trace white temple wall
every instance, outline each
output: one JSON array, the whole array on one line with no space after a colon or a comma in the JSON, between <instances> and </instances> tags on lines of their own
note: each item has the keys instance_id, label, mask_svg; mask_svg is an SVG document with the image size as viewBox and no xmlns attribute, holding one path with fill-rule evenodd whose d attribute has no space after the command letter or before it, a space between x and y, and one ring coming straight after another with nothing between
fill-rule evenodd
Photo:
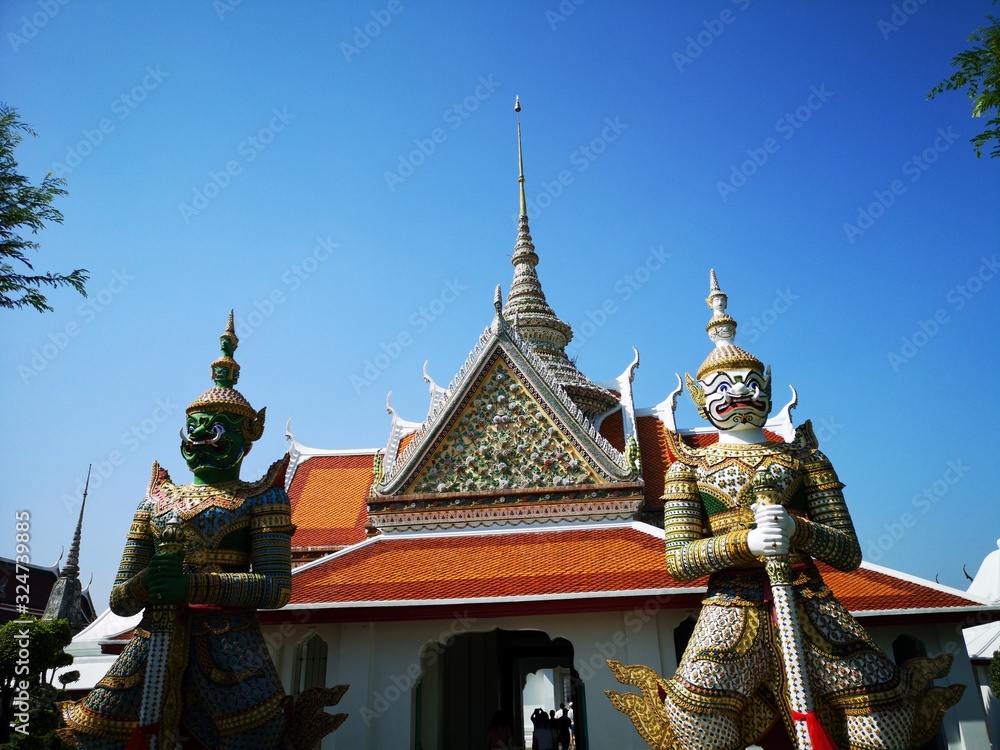
<instances>
[{"instance_id":1,"label":"white temple wall","mask_svg":"<svg viewBox=\"0 0 1000 750\"><path fill-rule=\"evenodd\" d=\"M993 750L1000 750L1000 700L993 694L990 681L988 664L975 665L974 670L978 683L977 689L981 697L986 715L987 729L992 743L989 747Z\"/></svg>"},{"instance_id":2,"label":"white temple wall","mask_svg":"<svg viewBox=\"0 0 1000 750\"><path fill-rule=\"evenodd\" d=\"M575 617L575 621L562 634L574 644L574 664L585 686L588 739L590 748L620 748L624 750L647 750L648 746L635 730L629 718L615 709L605 695L605 690L635 692L634 688L621 685L614 677L606 663L609 658L627 665L642 664L655 668L674 663L673 629L684 617L683 613L667 610L645 610L637 611L598 613ZM665 643L669 648L660 647Z\"/></svg>"},{"instance_id":3,"label":"white temple wall","mask_svg":"<svg viewBox=\"0 0 1000 750\"><path fill-rule=\"evenodd\" d=\"M312 631L324 639L328 648L326 685L347 683L351 687L335 710L350 714L346 722L322 743L323 750L385 750L411 747L416 706L412 684L422 678L422 724L425 750L440 746L439 720L442 699L466 701L470 721L485 728L497 703L487 687L494 677L486 673L487 660L459 638L453 647L465 652L445 651L455 633L488 633L497 629L540 631L553 639L562 638L572 643L576 669L584 686L585 713L590 748L614 747L623 750L643 750L646 746L625 716L614 709L603 691L631 689L617 683L606 664L608 657L629 664L646 664L671 675L676 667L673 630L689 613L659 608L663 605L653 600L646 607L624 612L473 619L457 613L454 619L401 622L311 624L307 619L283 626L265 625L263 629L284 686L291 693L297 647ZM454 670L464 670L483 679L468 679L468 695L441 696L440 679L463 680ZM426 668L443 654L449 655L440 664L450 675L442 676L437 669Z\"/></svg>"},{"instance_id":4,"label":"white temple wall","mask_svg":"<svg viewBox=\"0 0 1000 750\"><path fill-rule=\"evenodd\" d=\"M867 626L862 618L860 622L889 657L893 657L893 641L903 633L922 641L930 657L943 653L954 654L954 660L950 671L946 678L934 681L939 686L957 684L965 685L966 689L959 703L947 711L942 722L949 750L971 750L992 748L986 727L986 719L975 675L965 643L957 623Z\"/></svg>"},{"instance_id":5,"label":"white temple wall","mask_svg":"<svg viewBox=\"0 0 1000 750\"><path fill-rule=\"evenodd\" d=\"M661 608L665 605L653 599L630 611L500 618L470 618L457 611L454 618L422 621L328 624L298 623L263 627L283 684L291 692L296 646L313 631L323 638L328 648L326 685L349 683L350 689L335 710L349 713L349 719L321 745L324 750L386 750L412 747L415 718L415 680L422 679L422 733L424 750L433 750L448 743L440 723L444 701L460 701L460 714L466 716L475 736L480 725L484 729L498 703L489 686L497 681L486 652L492 648L488 638L475 645L455 634L528 630L567 640L573 645L573 664L584 686L584 705L576 709L585 713L589 748L615 747L624 750L643 750L647 747L625 716L614 709L603 691L634 690L617 683L606 664L606 659L650 666L666 677L676 670L674 630L692 611ZM937 684L967 684L962 700L946 714L943 724L949 750L982 750L990 747L977 680L961 637L951 623L906 626L867 626L874 640L891 656L893 641L904 632L923 642L929 655L950 651L956 656L949 676ZM443 695L443 683L469 685L463 695Z\"/></svg>"}]
</instances>

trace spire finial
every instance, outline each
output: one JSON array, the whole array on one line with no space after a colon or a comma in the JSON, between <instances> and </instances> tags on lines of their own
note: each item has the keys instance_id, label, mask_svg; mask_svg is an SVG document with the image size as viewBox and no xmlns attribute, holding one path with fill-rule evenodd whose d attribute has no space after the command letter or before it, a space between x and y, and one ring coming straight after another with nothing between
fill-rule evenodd
<instances>
[{"instance_id":1,"label":"spire finial","mask_svg":"<svg viewBox=\"0 0 1000 750\"><path fill-rule=\"evenodd\" d=\"M510 325L532 347L573 401L592 419L619 405L618 397L587 379L568 358L565 349L572 338L572 328L557 316L547 302L536 271L539 260L530 236L528 213L524 184L523 153L519 115L517 121L519 172L520 210L516 240L511 262L514 267L513 281L509 289L506 306L500 309L493 323L493 331L499 331L501 326ZM519 113L521 108L519 97L515 97L515 112Z\"/></svg>"},{"instance_id":2,"label":"spire finial","mask_svg":"<svg viewBox=\"0 0 1000 750\"><path fill-rule=\"evenodd\" d=\"M524 176L522 146L519 114L521 108L517 94L515 97L515 105L514 109L517 114L518 153L519 159L519 180L520 202L520 216L527 216L527 210L525 192L524 186L525 180Z\"/></svg>"},{"instance_id":3,"label":"spire finial","mask_svg":"<svg viewBox=\"0 0 1000 750\"><path fill-rule=\"evenodd\" d=\"M60 572L49 594L43 614L42 619L47 621L58 619L68 620L72 635L76 634L88 624L88 620L84 617L81 607L81 584L79 578L79 556L84 512L89 486L91 467L88 467L88 474L83 494L79 517L65 566Z\"/></svg>"},{"instance_id":4,"label":"spire finial","mask_svg":"<svg viewBox=\"0 0 1000 750\"><path fill-rule=\"evenodd\" d=\"M254 410L244 396L235 389L240 373L240 365L231 357L238 345L238 338L235 331L233 310L229 313L226 330L219 337L222 355L213 361L210 367L213 385L185 409L188 416L198 412L220 412L247 417L243 434L249 444L259 439L262 434L266 409ZM187 441L186 432L182 427L182 440Z\"/></svg>"},{"instance_id":5,"label":"spire finial","mask_svg":"<svg viewBox=\"0 0 1000 750\"><path fill-rule=\"evenodd\" d=\"M92 469L92 465L88 465L88 473L82 498L81 508L76 528L67 559L65 567L62 572L68 577L75 579L78 578L79 568L79 558L83 519L86 500L89 488L89 481Z\"/></svg>"},{"instance_id":6,"label":"spire finial","mask_svg":"<svg viewBox=\"0 0 1000 750\"><path fill-rule=\"evenodd\" d=\"M228 317L227 328L220 338L220 347L225 354L231 357L238 345L239 341L235 331L234 320L234 310L231 309Z\"/></svg>"}]
</instances>

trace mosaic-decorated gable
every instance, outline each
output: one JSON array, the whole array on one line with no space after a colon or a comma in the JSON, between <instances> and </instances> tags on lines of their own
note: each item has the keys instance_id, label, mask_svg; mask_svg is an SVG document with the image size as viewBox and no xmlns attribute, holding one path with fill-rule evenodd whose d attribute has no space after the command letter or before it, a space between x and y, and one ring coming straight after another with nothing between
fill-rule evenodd
<instances>
[{"instance_id":1,"label":"mosaic-decorated gable","mask_svg":"<svg viewBox=\"0 0 1000 750\"><path fill-rule=\"evenodd\" d=\"M510 488L566 487L597 483L599 478L586 460L533 396L514 370L501 358L497 358L457 419L415 478L402 492L409 494L457 492L470 493Z\"/></svg>"}]
</instances>

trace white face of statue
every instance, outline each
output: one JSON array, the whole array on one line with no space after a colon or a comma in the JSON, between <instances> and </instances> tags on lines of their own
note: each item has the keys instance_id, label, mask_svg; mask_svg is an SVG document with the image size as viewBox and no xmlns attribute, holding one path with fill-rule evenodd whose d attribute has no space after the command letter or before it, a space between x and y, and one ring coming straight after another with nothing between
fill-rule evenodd
<instances>
[{"instance_id":1,"label":"white face of statue","mask_svg":"<svg viewBox=\"0 0 1000 750\"><path fill-rule=\"evenodd\" d=\"M719 430L731 430L743 427L763 428L770 410L769 384L764 376L757 372L748 368L712 372L701 382L705 397L705 407L709 421Z\"/></svg>"}]
</instances>

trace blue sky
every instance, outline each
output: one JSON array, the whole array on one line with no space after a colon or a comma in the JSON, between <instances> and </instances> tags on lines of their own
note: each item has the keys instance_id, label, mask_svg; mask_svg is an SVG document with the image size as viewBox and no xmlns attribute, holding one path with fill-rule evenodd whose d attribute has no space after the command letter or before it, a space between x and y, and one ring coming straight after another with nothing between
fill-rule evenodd
<instances>
[{"instance_id":1,"label":"blue sky","mask_svg":"<svg viewBox=\"0 0 1000 750\"><path fill-rule=\"evenodd\" d=\"M696 3L410 3L193 2L156 5L38 1L6 3L0 14L0 96L39 132L16 153L22 172L37 182L48 170L65 176L69 193L57 203L66 220L41 232L38 269L90 269L89 300L61 291L49 295L55 313L5 312L2 316L2 514L32 511L32 559L50 565L72 537L86 465L95 464L80 562L100 605L107 597L133 511L157 459L181 482L189 477L176 446L185 406L204 390L229 308L240 322L241 391L269 416L266 434L246 460L243 477L254 478L285 451L285 420L302 443L323 448L378 447L387 441L386 391L402 417L419 421L428 407L422 365L444 386L492 317L493 287L510 283L517 203L514 97L520 94L527 188L541 280L553 309L578 332L572 350L582 371L595 380L613 378L641 351L635 386L637 406L653 406L672 390L675 372L695 371L711 347L704 332L708 269L714 266L740 326L738 342L772 366L778 407L793 383L801 396L796 421L812 418L842 480L866 559L964 588L963 563L973 572L998 539L994 411L980 396L1000 368L994 328L1000 312L997 192L1000 160L976 159L968 140L981 130L963 93L924 100L993 3L762 3L755 0ZM677 418L683 426L701 424L685 395ZM13 531L0 552L13 553Z\"/></svg>"}]
</instances>

